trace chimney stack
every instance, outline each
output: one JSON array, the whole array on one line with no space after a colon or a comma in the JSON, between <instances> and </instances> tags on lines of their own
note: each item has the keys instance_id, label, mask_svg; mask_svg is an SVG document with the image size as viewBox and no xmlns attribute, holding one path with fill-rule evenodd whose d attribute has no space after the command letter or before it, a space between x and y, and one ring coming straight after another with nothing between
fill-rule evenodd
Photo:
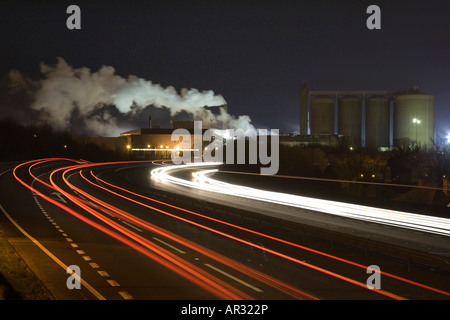
<instances>
[{"instance_id":1,"label":"chimney stack","mask_svg":"<svg viewBox=\"0 0 450 320\"><path fill-rule=\"evenodd\" d=\"M149 118L149 128L152 128L151 117L150 115Z\"/></svg>"}]
</instances>

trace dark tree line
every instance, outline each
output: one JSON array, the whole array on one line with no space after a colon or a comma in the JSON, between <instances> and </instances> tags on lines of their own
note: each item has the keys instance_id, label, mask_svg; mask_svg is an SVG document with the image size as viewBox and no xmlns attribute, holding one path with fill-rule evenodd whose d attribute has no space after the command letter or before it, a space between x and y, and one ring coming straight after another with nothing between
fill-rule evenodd
<instances>
[{"instance_id":1,"label":"dark tree line","mask_svg":"<svg viewBox=\"0 0 450 320\"><path fill-rule=\"evenodd\" d=\"M369 181L387 181L403 183L416 183L420 180L427 183L442 183L442 178L450 175L450 160L446 146L442 145L431 148L422 148L414 144L409 143L396 146L388 151L380 151L368 148L349 148L345 146L333 147L328 147L317 145L313 145L305 147L280 147L280 174L285 174L321 178Z\"/></svg>"},{"instance_id":2,"label":"dark tree line","mask_svg":"<svg viewBox=\"0 0 450 320\"><path fill-rule=\"evenodd\" d=\"M0 160L5 161L23 160L50 157L62 157L79 159L83 159L91 161L111 161L123 159L123 155L112 151L93 143L81 142L75 139L67 132L62 132L54 130L50 124L36 125L24 125L13 119L5 118L0 120Z\"/></svg>"}]
</instances>

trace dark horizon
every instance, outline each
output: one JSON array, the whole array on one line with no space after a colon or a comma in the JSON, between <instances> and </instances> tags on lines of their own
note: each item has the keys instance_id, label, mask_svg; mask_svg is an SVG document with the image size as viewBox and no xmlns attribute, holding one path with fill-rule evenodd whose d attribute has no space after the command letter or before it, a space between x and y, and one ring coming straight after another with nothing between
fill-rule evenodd
<instances>
[{"instance_id":1,"label":"dark horizon","mask_svg":"<svg viewBox=\"0 0 450 320\"><path fill-rule=\"evenodd\" d=\"M311 90L403 90L417 85L421 92L435 95L435 130L437 136L446 136L450 128L450 96L448 88L450 70L448 38L449 22L446 16L445 3L420 1L397 3L379 0L376 4L381 8L381 30L369 30L366 26L368 1L289 1L280 3L248 1L244 2L197 2L177 1L173 2L151 1L77 2L81 9L81 30L68 30L66 9L71 3L64 1L39 3L6 1L1 4L0 22L2 27L1 74L2 83L6 84L8 72L14 69L27 76L39 78L39 64L55 65L57 57L61 57L75 69L85 67L96 73L104 65L113 67L118 75L124 78L134 75L165 87L172 86L178 91L185 87L211 91L224 97L231 115L249 115L255 127L280 129L284 134L299 130L300 85L307 83ZM130 127L146 127L148 113L141 119L133 119ZM12 114L11 105L2 104L2 114ZM25 108L18 116L36 117ZM7 89L3 86L1 94L6 95Z\"/></svg>"}]
</instances>

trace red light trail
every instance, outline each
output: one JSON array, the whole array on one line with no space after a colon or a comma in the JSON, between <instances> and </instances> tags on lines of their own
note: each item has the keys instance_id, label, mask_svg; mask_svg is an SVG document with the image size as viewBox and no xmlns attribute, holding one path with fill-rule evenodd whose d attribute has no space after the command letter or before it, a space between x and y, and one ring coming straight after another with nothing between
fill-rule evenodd
<instances>
[{"instance_id":1,"label":"red light trail","mask_svg":"<svg viewBox=\"0 0 450 320\"><path fill-rule=\"evenodd\" d=\"M292 247L303 250L340 262L359 268L368 269L364 265L270 235L237 225L136 193L101 179L88 168L99 168L111 165L125 164L148 163L148 161L131 161L104 163L90 163L68 159L51 158L31 161L23 163L14 168L13 173L16 180L40 197L64 210L79 219L140 252L220 298L229 299L251 299L253 298L205 271L193 265L184 259L110 219L99 212L90 201L94 203L114 216L142 228L176 242L181 245L204 255L291 296L297 299L318 299L312 295L214 251L162 228L114 206L73 185L66 176L71 172L76 171L84 181L95 187L140 206L179 220L232 240L252 247L330 276L394 299L404 299L398 295L376 288L368 289L366 284L318 266L293 257L278 251L206 225L163 210L129 197L133 196L165 206L173 210L178 210L196 217ZM52 199L26 183L18 177L17 170L29 164L28 173L34 180L51 189L58 191L79 208L95 217L113 229L110 229L97 223L65 205ZM33 168L46 162L51 162L59 160L71 161L77 164L60 168L52 171L49 178L51 184L37 178L32 172ZM450 297L448 292L385 272L379 271L382 275ZM58 174L67 187L90 200L85 200L66 191L55 182ZM83 170L89 170L90 176L98 182L96 184L83 174ZM100 185L100 183L127 194L127 196Z\"/></svg>"},{"instance_id":2,"label":"red light trail","mask_svg":"<svg viewBox=\"0 0 450 320\"><path fill-rule=\"evenodd\" d=\"M111 230L106 228L87 218L77 212L53 199L43 194L20 179L17 174L17 170L23 166L36 161L30 161L17 166L13 171L14 178L27 188L47 201L59 207L79 219L97 229L131 247L142 253L150 258L182 276L208 291L223 299L252 299L250 296L237 290L221 280L192 265L168 252L164 249L156 245L145 239L141 239L136 235L111 221L106 221L101 214L82 203L83 200L69 194L69 199L87 211L103 221L113 226L117 229L131 238L139 242L144 246L140 246L135 243ZM49 159L48 161L61 160L59 159ZM155 254L148 250L152 250Z\"/></svg>"}]
</instances>

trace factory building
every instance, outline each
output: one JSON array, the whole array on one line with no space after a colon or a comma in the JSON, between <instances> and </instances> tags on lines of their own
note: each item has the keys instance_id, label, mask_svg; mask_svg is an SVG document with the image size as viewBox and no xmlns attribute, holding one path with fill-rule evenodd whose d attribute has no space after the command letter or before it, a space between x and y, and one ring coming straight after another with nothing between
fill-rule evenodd
<instances>
[{"instance_id":1,"label":"factory building","mask_svg":"<svg viewBox=\"0 0 450 320\"><path fill-rule=\"evenodd\" d=\"M195 120L170 120L170 127L163 127L153 124L151 116L148 117L148 127L130 130L122 133L117 137L103 137L99 136L91 137L80 137L76 138L79 142L95 144L118 154L122 154L131 159L170 159L172 156L172 152L177 152L181 157L183 150L191 152L194 158L199 157L197 152L200 148L200 154L212 141L203 141L203 136L208 129L212 128L212 123L202 122L195 128ZM186 147L186 142L182 143L184 135L189 135L190 143L190 147ZM177 141L171 141L175 139L176 135L180 136ZM181 129L184 131L176 132L175 129ZM216 138L213 135L212 139Z\"/></svg>"},{"instance_id":2,"label":"factory building","mask_svg":"<svg viewBox=\"0 0 450 320\"><path fill-rule=\"evenodd\" d=\"M399 143L414 143L424 147L432 147L434 140L434 96L419 92L417 87L402 91L310 91L307 85L302 85L300 91L300 135L328 136L337 135L341 140L345 140L351 146L361 146L381 148L390 147ZM322 137L321 140L327 140Z\"/></svg>"},{"instance_id":3,"label":"factory building","mask_svg":"<svg viewBox=\"0 0 450 320\"><path fill-rule=\"evenodd\" d=\"M159 158L171 158L171 153L181 141L172 141L172 135L175 129L185 129L191 134L191 149L194 149L194 141L197 140L203 141L203 134L207 129L203 128L200 130L194 131L194 121L172 121L172 128L162 128L159 126L152 126L151 116L149 118L149 124L148 128L135 129L120 134L120 137L125 138L126 148L128 148L133 158L150 158L154 159Z\"/></svg>"}]
</instances>

